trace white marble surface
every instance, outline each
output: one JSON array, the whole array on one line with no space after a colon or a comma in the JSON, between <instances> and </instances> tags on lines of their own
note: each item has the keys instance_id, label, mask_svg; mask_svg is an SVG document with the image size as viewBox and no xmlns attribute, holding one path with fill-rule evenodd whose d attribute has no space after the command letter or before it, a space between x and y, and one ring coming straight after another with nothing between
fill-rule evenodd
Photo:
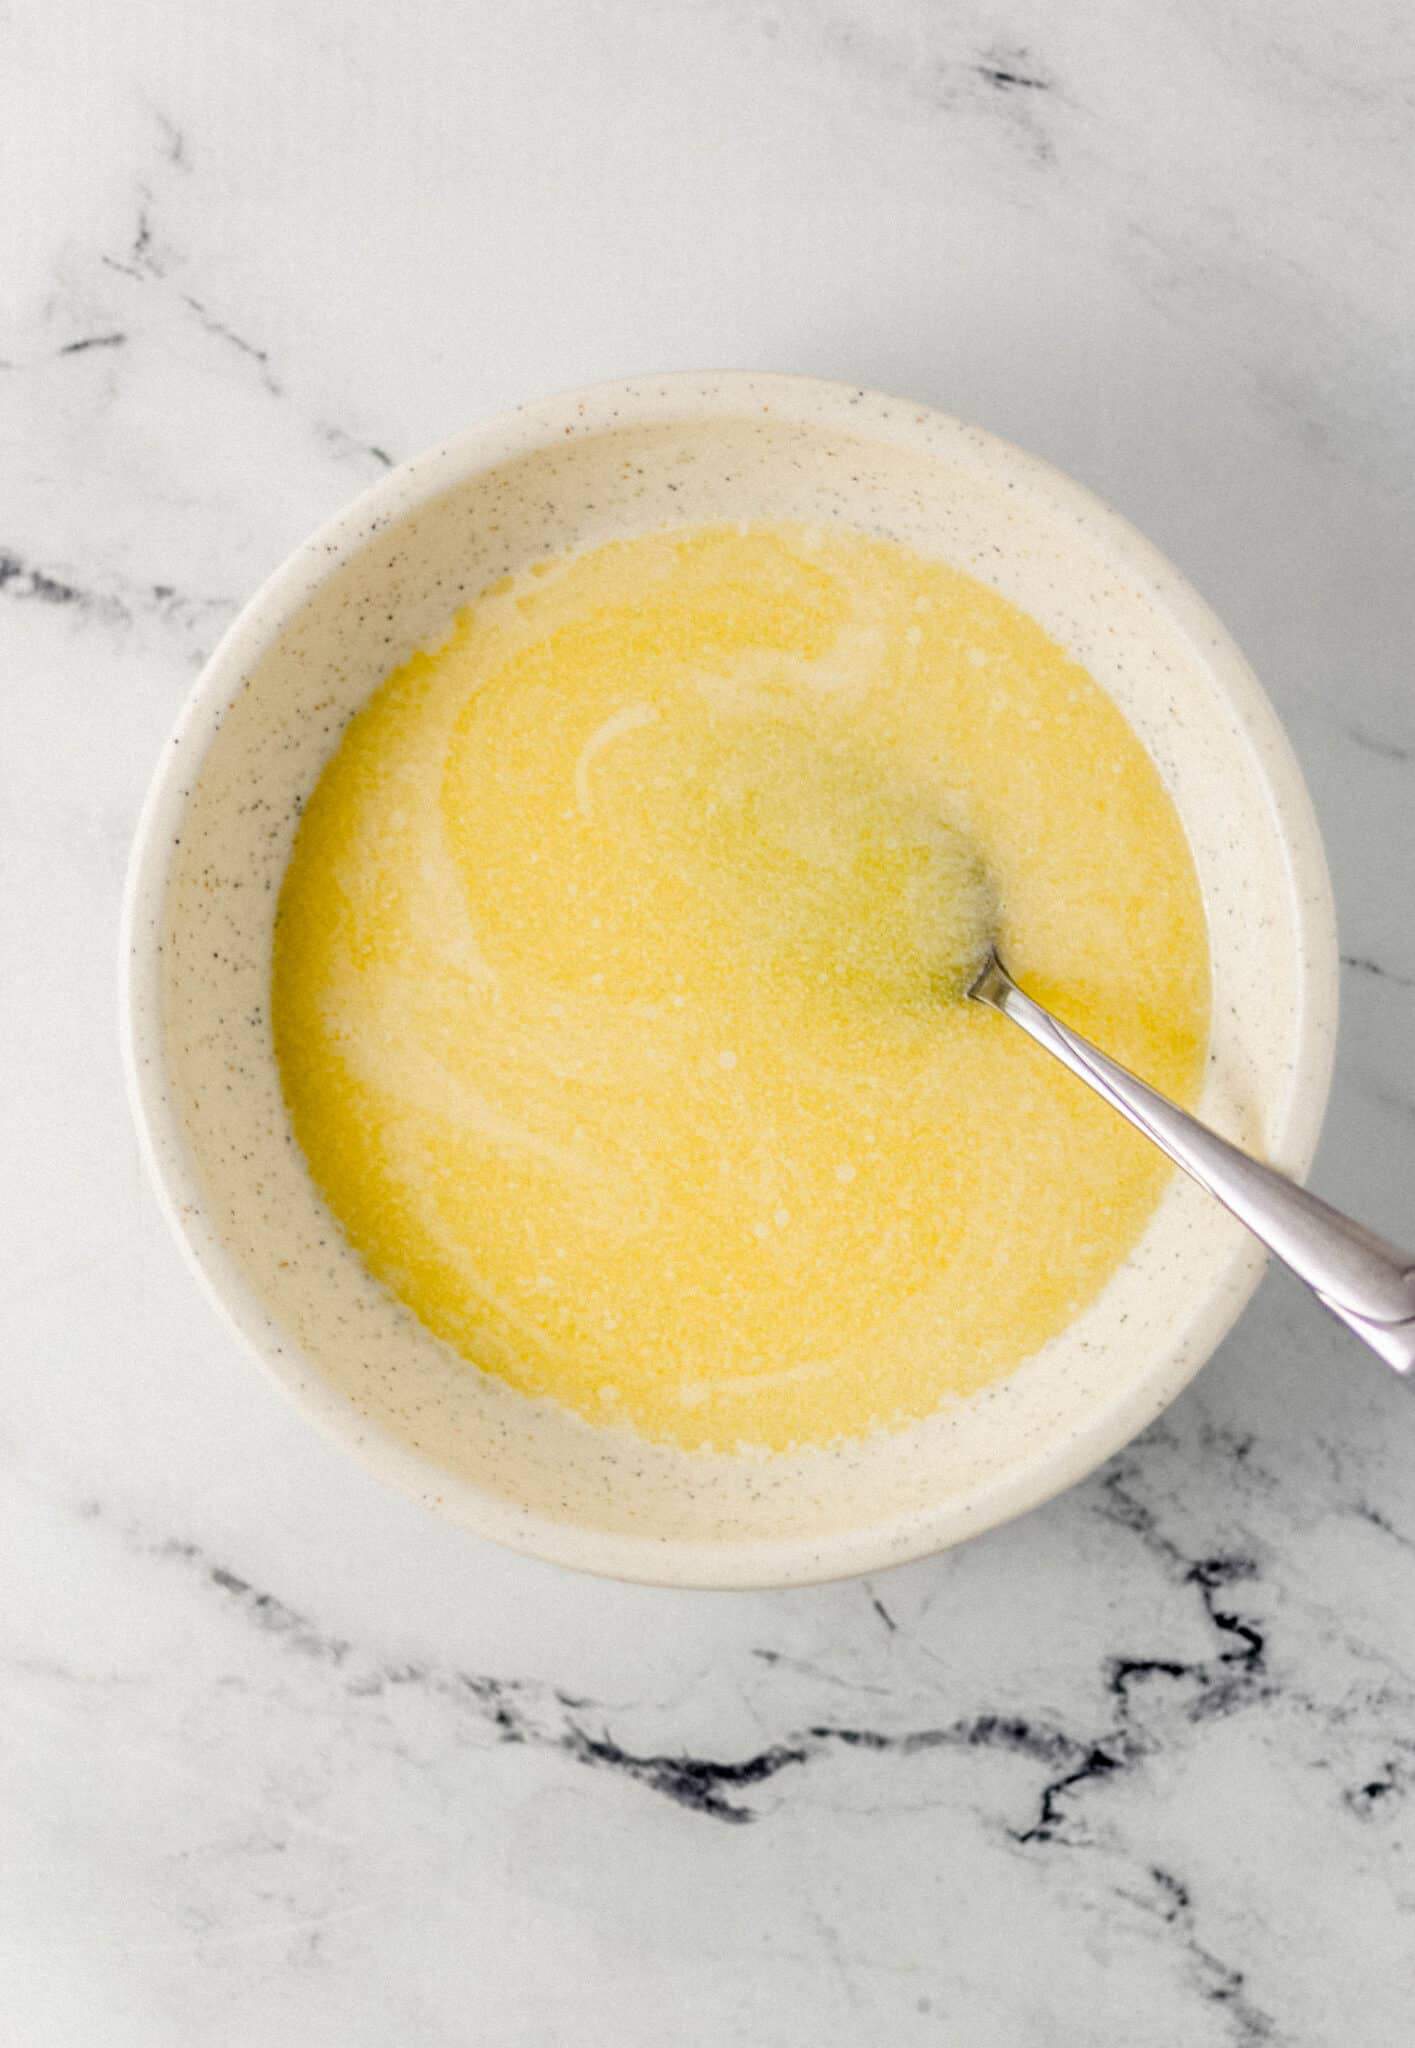
<instances>
[{"instance_id":1,"label":"white marble surface","mask_svg":"<svg viewBox=\"0 0 1415 2048\"><path fill-rule=\"evenodd\" d=\"M311 2048L910 2044L1010 2048L1405 2043L1415 1999L1415 1404L1284 1285L1274 1284L1163 1423L1087 1486L972 1547L875 1582L777 1597L675 1596L574 1580L480 1547L385 1493L317 1441L237 1355L187 1281L140 1179L115 1053L113 932L127 840L153 757L207 646L254 582L382 464L519 397L625 370L706 365L793 367L908 391L1028 443L1102 490L1187 568L1245 644L1293 730L1329 833L1347 957L1341 1073L1317 1180L1394 1234L1415 1237L1415 695L1412 16L1388 0L1239 9L1210 0L958 0L585 0L207 6L14 0L0 12L5 251L0 307L0 960L0 1356L0 2038L7 2048Z\"/></svg>"}]
</instances>

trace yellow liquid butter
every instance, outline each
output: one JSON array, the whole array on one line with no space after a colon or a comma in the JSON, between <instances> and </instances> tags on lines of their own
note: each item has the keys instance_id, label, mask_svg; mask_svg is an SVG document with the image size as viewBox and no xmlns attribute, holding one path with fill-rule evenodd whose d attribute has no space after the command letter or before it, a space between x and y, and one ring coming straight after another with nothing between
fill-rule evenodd
<instances>
[{"instance_id":1,"label":"yellow liquid butter","mask_svg":"<svg viewBox=\"0 0 1415 2048\"><path fill-rule=\"evenodd\" d=\"M392 675L350 724L307 805L280 900L274 952L274 1036L293 1127L327 1203L372 1271L470 1362L526 1392L687 1447L792 1447L908 1422L1011 1371L1094 1298L1142 1232L1167 1175L1161 1158L1005 1021L956 996L995 900L1005 957L1023 984L1169 1094L1193 1100L1207 1043L1208 953L1197 881L1179 819L1145 750L1109 698L1026 614L966 575L842 528L699 528L622 542L532 569L460 615L448 641Z\"/></svg>"}]
</instances>

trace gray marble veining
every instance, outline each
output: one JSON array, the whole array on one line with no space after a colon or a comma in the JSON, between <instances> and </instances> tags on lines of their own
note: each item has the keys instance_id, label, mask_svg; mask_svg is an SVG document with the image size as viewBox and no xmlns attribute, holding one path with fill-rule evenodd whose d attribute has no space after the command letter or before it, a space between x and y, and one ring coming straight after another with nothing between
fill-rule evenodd
<instances>
[{"instance_id":1,"label":"gray marble veining","mask_svg":"<svg viewBox=\"0 0 1415 2048\"><path fill-rule=\"evenodd\" d=\"M1089 1484L971 1547L871 1582L775 1596L688 1597L580 1581L477 1547L374 1488L261 1387L191 1288L141 1183L112 1031L114 925L128 834L155 752L198 665L244 595L313 523L394 460L483 412L603 373L714 362L799 368L917 393L1039 450L1110 497L1188 570L1243 643L1292 729L1324 820L1342 912L1346 1019L1319 1186L1398 1238L1415 1232L1415 730L1409 211L1415 30L1390 7L1246 9L839 0L318 10L99 10L13 6L0 26L0 129L11 141L0 353L0 619L8 715L0 762L3 1331L0 1678L0 2040L136 2048L289 2040L300 2048L690 2042L1392 2048L1409 2037L1415 1973L1415 1405L1276 1279L1178 1406Z\"/></svg>"}]
</instances>

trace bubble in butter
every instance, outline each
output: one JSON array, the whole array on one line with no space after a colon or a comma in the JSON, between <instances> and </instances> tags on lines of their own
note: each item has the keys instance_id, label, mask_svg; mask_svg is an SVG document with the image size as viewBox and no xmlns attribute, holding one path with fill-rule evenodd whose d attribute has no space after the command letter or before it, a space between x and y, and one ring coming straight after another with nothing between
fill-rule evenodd
<instances>
[{"instance_id":1,"label":"bubble in butter","mask_svg":"<svg viewBox=\"0 0 1415 2048\"><path fill-rule=\"evenodd\" d=\"M274 950L274 1035L292 1125L327 1204L373 1272L472 1365L580 1413L686 1447L788 1449L903 1424L1007 1374L1079 1313L1137 1241L1167 1176L1158 1155L1010 1026L956 993L996 914L1008 964L1035 993L1172 1096L1194 1098L1206 1045L1209 960L1197 881L1179 819L1147 754L1110 699L1029 617L967 575L845 528L695 528L629 540L533 568L461 613L448 640L391 675L349 726L308 802L280 898Z\"/></svg>"}]
</instances>

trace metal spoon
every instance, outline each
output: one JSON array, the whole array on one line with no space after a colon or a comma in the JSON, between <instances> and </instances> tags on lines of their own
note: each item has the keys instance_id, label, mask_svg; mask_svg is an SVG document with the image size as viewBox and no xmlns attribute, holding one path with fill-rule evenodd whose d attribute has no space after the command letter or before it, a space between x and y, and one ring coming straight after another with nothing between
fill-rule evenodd
<instances>
[{"instance_id":1,"label":"metal spoon","mask_svg":"<svg viewBox=\"0 0 1415 2048\"><path fill-rule=\"evenodd\" d=\"M1231 1212L1381 1358L1401 1375L1415 1370L1415 1253L1404 1252L1209 1130L1058 1020L1016 985L993 949L965 993L1011 1020L1116 1109Z\"/></svg>"}]
</instances>

